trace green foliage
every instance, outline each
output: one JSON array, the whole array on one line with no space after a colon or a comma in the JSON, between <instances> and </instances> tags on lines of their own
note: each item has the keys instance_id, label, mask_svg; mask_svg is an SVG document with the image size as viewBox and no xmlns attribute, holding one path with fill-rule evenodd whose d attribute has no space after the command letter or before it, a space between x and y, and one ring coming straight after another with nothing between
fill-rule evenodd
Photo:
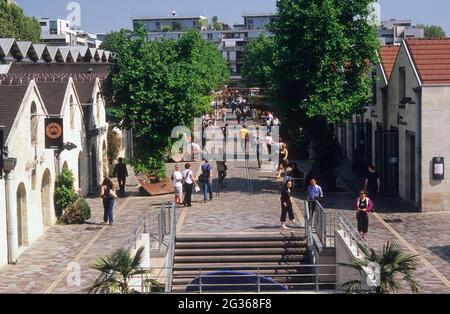
<instances>
[{"instance_id":1,"label":"green foliage","mask_svg":"<svg viewBox=\"0 0 450 314\"><path fill-rule=\"evenodd\" d=\"M130 286L130 282L134 277L149 274L149 271L145 270L140 266L142 259L142 255L144 251L144 247L139 248L134 256L131 255L130 251L122 248L114 251L110 254L101 258L90 266L91 268L100 272L101 273L93 285L85 290L86 292L91 293L105 292L109 294L131 294L133 291Z\"/></svg>"},{"instance_id":2,"label":"green foliage","mask_svg":"<svg viewBox=\"0 0 450 314\"><path fill-rule=\"evenodd\" d=\"M114 127L110 126L108 130L107 138L108 146L108 150L107 150L109 169L112 170L113 168L114 163L117 159L119 155L120 151L122 147L122 140L120 136L117 131L114 130Z\"/></svg>"},{"instance_id":3,"label":"green foliage","mask_svg":"<svg viewBox=\"0 0 450 314\"><path fill-rule=\"evenodd\" d=\"M56 214L59 219L63 215L64 211L78 199L78 195L74 189L74 183L75 179L73 174L71 170L63 168L60 175L57 178L55 184L54 201Z\"/></svg>"},{"instance_id":4,"label":"green foliage","mask_svg":"<svg viewBox=\"0 0 450 314\"><path fill-rule=\"evenodd\" d=\"M419 293L421 289L419 284L414 278L414 273L417 269L419 263L419 259L417 255L409 254L405 248L398 243L387 242L381 250L368 249L363 246L358 244L365 257L362 259L356 259L350 264L340 264L357 270L362 274L362 267L366 267L371 263L377 264L380 268L380 285L376 290L376 294L388 294L397 293L400 289L400 279L402 278L409 286L413 293ZM354 280L341 285L347 293L360 293L362 283L358 280Z\"/></svg>"},{"instance_id":5,"label":"green foliage","mask_svg":"<svg viewBox=\"0 0 450 314\"><path fill-rule=\"evenodd\" d=\"M108 78L103 85L103 93L110 104L109 111L125 127L133 130L135 146L135 160L133 164L137 172L145 169L158 172L162 171L162 167L155 170L154 166L163 164L169 151L172 142L170 136L173 128L180 125L191 126L195 117L207 112L206 99L214 90L224 84L229 76L228 66L216 46L203 40L197 30L184 33L178 41L164 39L152 42L147 42L145 29L139 28L131 38L121 38L117 53L117 60Z\"/></svg>"},{"instance_id":6,"label":"green foliage","mask_svg":"<svg viewBox=\"0 0 450 314\"><path fill-rule=\"evenodd\" d=\"M442 27L437 25L428 25L420 24L416 26L419 28L423 28L424 30L424 34L425 38L444 38L446 37L446 33Z\"/></svg>"},{"instance_id":7,"label":"green foliage","mask_svg":"<svg viewBox=\"0 0 450 314\"><path fill-rule=\"evenodd\" d=\"M119 50L124 41L131 37L133 33L131 30L125 29L121 29L120 31L116 32L111 32L107 34L106 35L103 40L101 46L100 44L100 49L106 50L114 52L120 51Z\"/></svg>"},{"instance_id":8,"label":"green foliage","mask_svg":"<svg viewBox=\"0 0 450 314\"><path fill-rule=\"evenodd\" d=\"M74 203L67 207L63 214L61 218L61 222L67 224L83 224L91 218L91 211L89 206L86 200L82 198L78 198Z\"/></svg>"},{"instance_id":9,"label":"green foliage","mask_svg":"<svg viewBox=\"0 0 450 314\"><path fill-rule=\"evenodd\" d=\"M220 22L218 16L213 16L210 23L209 24L208 28L212 30L223 30L223 23Z\"/></svg>"},{"instance_id":10,"label":"green foliage","mask_svg":"<svg viewBox=\"0 0 450 314\"><path fill-rule=\"evenodd\" d=\"M165 163L163 159L159 159L149 156L148 159L140 159L139 157L134 159L132 164L134 169L136 173L146 173L149 178L155 182L159 182L166 178L166 168ZM143 156L147 153L136 150L139 156ZM136 146L139 147L141 146Z\"/></svg>"},{"instance_id":11,"label":"green foliage","mask_svg":"<svg viewBox=\"0 0 450 314\"><path fill-rule=\"evenodd\" d=\"M14 4L6 4L6 1L0 1L0 38L15 38L16 40L31 41L34 43L38 43L40 39L41 31L39 23L36 19L32 17L28 17L24 15L22 8Z\"/></svg>"},{"instance_id":12,"label":"green foliage","mask_svg":"<svg viewBox=\"0 0 450 314\"><path fill-rule=\"evenodd\" d=\"M268 35L261 34L260 36L250 42L245 48L243 56L243 65L241 70L243 78L247 80L248 82L256 84L261 87L264 88L270 87L272 83L273 73L273 62L275 50L274 42L273 38L266 36Z\"/></svg>"}]
</instances>

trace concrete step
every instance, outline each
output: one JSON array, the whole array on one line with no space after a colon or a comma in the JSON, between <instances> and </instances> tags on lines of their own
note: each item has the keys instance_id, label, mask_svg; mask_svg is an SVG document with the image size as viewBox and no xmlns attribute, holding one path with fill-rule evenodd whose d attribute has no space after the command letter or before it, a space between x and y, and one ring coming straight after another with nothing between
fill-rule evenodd
<instances>
[{"instance_id":1,"label":"concrete step","mask_svg":"<svg viewBox=\"0 0 450 314\"><path fill-rule=\"evenodd\" d=\"M211 249L176 249L175 253L175 257L179 257L183 256L190 257L199 256L203 256L207 257L214 256L218 258L221 256L239 256L243 255L252 256L256 255L258 256L275 255L279 256L292 255L303 255L307 253L307 248L237 248L223 248L219 249L215 248Z\"/></svg>"},{"instance_id":2,"label":"concrete step","mask_svg":"<svg viewBox=\"0 0 450 314\"><path fill-rule=\"evenodd\" d=\"M299 233L291 233L287 234L277 233L253 233L251 234L179 234L176 239L177 242L243 242L266 242L279 241L288 242L305 241L307 237L303 234Z\"/></svg>"},{"instance_id":3,"label":"concrete step","mask_svg":"<svg viewBox=\"0 0 450 314\"><path fill-rule=\"evenodd\" d=\"M259 241L237 242L228 242L230 241L219 242L176 242L176 249L203 249L218 248L216 249L225 248L288 248L307 247L306 241L285 241L287 242L279 241Z\"/></svg>"},{"instance_id":4,"label":"concrete step","mask_svg":"<svg viewBox=\"0 0 450 314\"><path fill-rule=\"evenodd\" d=\"M180 263L189 263L193 264L198 263L225 263L229 262L236 263L249 263L272 262L291 262L300 261L303 259L303 255L231 255L229 256L176 256L174 260L175 264Z\"/></svg>"},{"instance_id":5,"label":"concrete step","mask_svg":"<svg viewBox=\"0 0 450 314\"><path fill-rule=\"evenodd\" d=\"M263 269L295 269L303 264L300 260L298 261L272 262L267 261L263 262L249 262L245 263L227 262L212 263L204 262L200 262L195 264L191 263L176 263L173 268L174 272L181 271L197 271L201 268L205 272L221 270L243 270L256 271L258 268Z\"/></svg>"}]
</instances>

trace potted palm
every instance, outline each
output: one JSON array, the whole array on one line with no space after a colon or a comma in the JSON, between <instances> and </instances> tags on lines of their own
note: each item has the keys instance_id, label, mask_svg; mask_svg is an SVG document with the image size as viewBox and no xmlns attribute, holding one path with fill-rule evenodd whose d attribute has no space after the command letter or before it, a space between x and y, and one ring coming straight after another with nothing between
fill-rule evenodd
<instances>
[{"instance_id":1,"label":"potted palm","mask_svg":"<svg viewBox=\"0 0 450 314\"><path fill-rule=\"evenodd\" d=\"M130 251L122 248L116 250L106 256L101 258L90 266L101 273L95 281L93 285L84 290L89 293L99 293L103 292L111 294L126 294L137 293L130 287L130 283L134 278L139 277L143 278L143 283L145 287L154 287L158 288L160 285L157 281L146 278L150 271L144 269L140 266L141 264L144 247L139 248L134 256L131 255Z\"/></svg>"},{"instance_id":2,"label":"potted palm","mask_svg":"<svg viewBox=\"0 0 450 314\"><path fill-rule=\"evenodd\" d=\"M417 255L410 254L398 243L387 242L380 250L368 249L358 243L364 257L360 259L354 259L351 264L341 264L339 265L350 267L357 270L362 274L363 267L367 267L371 264L375 264L379 266L380 273L379 276L379 285L375 290L375 294L388 294L397 293L400 289L400 283L402 278L408 285L413 293L419 293L421 288L419 284L414 278L414 272L417 268L419 260ZM341 287L348 293L361 293L362 282L358 279L344 283Z\"/></svg>"}]
</instances>

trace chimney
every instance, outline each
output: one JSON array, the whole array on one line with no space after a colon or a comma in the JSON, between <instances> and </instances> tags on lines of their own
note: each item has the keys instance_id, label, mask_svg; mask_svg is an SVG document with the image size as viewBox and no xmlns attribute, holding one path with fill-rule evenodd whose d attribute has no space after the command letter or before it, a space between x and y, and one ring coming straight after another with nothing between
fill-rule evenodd
<instances>
[{"instance_id":1,"label":"chimney","mask_svg":"<svg viewBox=\"0 0 450 314\"><path fill-rule=\"evenodd\" d=\"M172 14L173 17L176 17L177 16L177 12L175 11L173 11Z\"/></svg>"}]
</instances>

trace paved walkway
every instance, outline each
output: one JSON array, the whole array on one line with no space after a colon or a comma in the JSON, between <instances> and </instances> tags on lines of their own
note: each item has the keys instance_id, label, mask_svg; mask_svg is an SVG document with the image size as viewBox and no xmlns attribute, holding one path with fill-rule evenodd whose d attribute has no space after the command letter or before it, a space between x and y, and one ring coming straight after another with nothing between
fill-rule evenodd
<instances>
[{"instance_id":1,"label":"paved walkway","mask_svg":"<svg viewBox=\"0 0 450 314\"><path fill-rule=\"evenodd\" d=\"M127 189L132 191L133 196L127 198L119 199L115 207L115 224L111 226L102 224L103 210L100 198L88 199L92 213L92 217L86 225L55 225L49 228L45 234L31 245L23 254L19 256L17 265L9 265L0 269L0 293L80 293L83 288L87 287L98 273L90 269L89 265L99 257L123 246L128 239L136 224L143 215L157 210L159 204L168 200L172 200L171 196L152 198L134 196L137 192L137 180L131 175ZM73 284L78 267L80 271L81 286Z\"/></svg>"},{"instance_id":2,"label":"paved walkway","mask_svg":"<svg viewBox=\"0 0 450 314\"><path fill-rule=\"evenodd\" d=\"M416 278L420 284L424 293L450 293L450 236L448 232L450 228L450 212L420 213L410 204L397 197L378 196L375 213L371 215L368 242L371 247L379 249L388 241L395 241L401 244L411 252L420 256L420 264L416 274ZM354 174L351 170L350 162L345 161L338 183L343 192L327 194L323 202L324 206L328 212L342 212L344 216L356 225L355 213L352 209L352 204L358 193L363 187L364 178ZM410 293L410 289L404 286L401 292ZM303 163L303 167L308 167L309 163Z\"/></svg>"}]
</instances>

